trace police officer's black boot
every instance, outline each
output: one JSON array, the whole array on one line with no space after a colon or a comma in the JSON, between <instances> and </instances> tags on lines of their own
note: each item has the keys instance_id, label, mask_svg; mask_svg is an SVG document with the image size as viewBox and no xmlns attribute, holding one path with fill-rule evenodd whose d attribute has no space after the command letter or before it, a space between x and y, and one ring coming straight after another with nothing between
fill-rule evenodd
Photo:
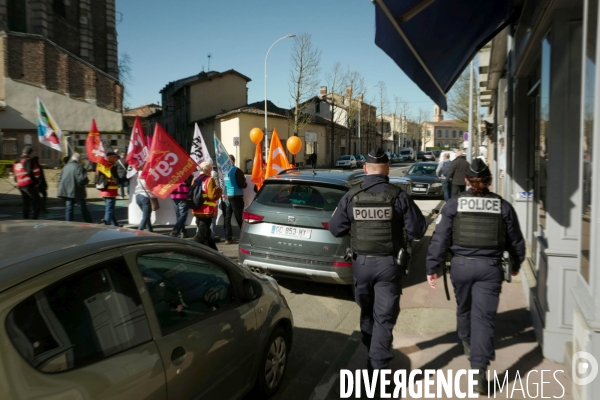
<instances>
[{"instance_id":1,"label":"police officer's black boot","mask_svg":"<svg viewBox=\"0 0 600 400\"><path fill-rule=\"evenodd\" d=\"M487 368L481 368L473 367L472 365L471 369L477 369L478 371L479 372L475 374L475 381L476 383L474 387L474 391L484 395L488 395Z\"/></svg>"}]
</instances>

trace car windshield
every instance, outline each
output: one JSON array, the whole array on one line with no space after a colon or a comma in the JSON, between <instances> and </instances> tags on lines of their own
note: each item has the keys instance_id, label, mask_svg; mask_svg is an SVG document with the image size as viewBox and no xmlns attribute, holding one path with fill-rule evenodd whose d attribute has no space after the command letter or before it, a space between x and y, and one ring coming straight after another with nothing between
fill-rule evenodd
<instances>
[{"instance_id":1,"label":"car windshield","mask_svg":"<svg viewBox=\"0 0 600 400\"><path fill-rule=\"evenodd\" d=\"M426 165L413 165L408 172L408 175L435 175L435 173L437 165L433 165L430 164Z\"/></svg>"},{"instance_id":2,"label":"car windshield","mask_svg":"<svg viewBox=\"0 0 600 400\"><path fill-rule=\"evenodd\" d=\"M344 156L340 156L339 160L350 160L350 156L346 155Z\"/></svg>"},{"instance_id":3,"label":"car windshield","mask_svg":"<svg viewBox=\"0 0 600 400\"><path fill-rule=\"evenodd\" d=\"M337 206L340 200L346 192L345 188L306 183L278 183L267 183L254 200L260 204L285 208L312 208L321 209L325 211L333 211Z\"/></svg>"},{"instance_id":4,"label":"car windshield","mask_svg":"<svg viewBox=\"0 0 600 400\"><path fill-rule=\"evenodd\" d=\"M403 150L402 149L401 154L406 155L410 154L410 150Z\"/></svg>"}]
</instances>

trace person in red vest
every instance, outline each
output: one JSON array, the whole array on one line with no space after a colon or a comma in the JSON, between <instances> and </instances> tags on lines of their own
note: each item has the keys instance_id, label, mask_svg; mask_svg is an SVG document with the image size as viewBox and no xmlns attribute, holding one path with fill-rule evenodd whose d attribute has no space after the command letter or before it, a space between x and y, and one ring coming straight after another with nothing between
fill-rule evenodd
<instances>
[{"instance_id":1,"label":"person in red vest","mask_svg":"<svg viewBox=\"0 0 600 400\"><path fill-rule=\"evenodd\" d=\"M192 240L212 248L218 250L214 242L211 237L211 231L210 227L213 219L217 214L217 210L216 201L221 197L223 189L219 188L211 174L213 168L211 163L205 161L200 164L200 168L201 174L196 178L192 184L192 191L198 186L201 186L202 200L202 204L199 208L191 210L196 219L198 231Z\"/></svg>"},{"instance_id":2,"label":"person in red vest","mask_svg":"<svg viewBox=\"0 0 600 400\"><path fill-rule=\"evenodd\" d=\"M119 183L118 174L118 170L116 163L118 157L114 151L108 151L106 154L107 159L111 166L111 176L109 177L98 169L96 172L96 187L99 191L100 196L104 198L105 202L105 216L100 222L100 224L119 226L116 219L115 214L116 197L118 196L118 181Z\"/></svg>"},{"instance_id":3,"label":"person in red vest","mask_svg":"<svg viewBox=\"0 0 600 400\"><path fill-rule=\"evenodd\" d=\"M41 200L38 187L40 181L41 171L38 165L35 164L31 156L33 149L31 146L27 146L23 149L21 159L13 165L13 171L15 180L23 199L23 215L24 219L29 219L31 208L33 208L33 219L38 219L41 208Z\"/></svg>"}]
</instances>

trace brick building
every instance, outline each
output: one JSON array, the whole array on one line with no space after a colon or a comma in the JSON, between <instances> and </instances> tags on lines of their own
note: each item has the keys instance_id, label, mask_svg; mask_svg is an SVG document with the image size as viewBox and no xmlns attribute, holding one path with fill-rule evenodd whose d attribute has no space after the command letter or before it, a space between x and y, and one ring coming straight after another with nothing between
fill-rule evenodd
<instances>
[{"instance_id":1,"label":"brick building","mask_svg":"<svg viewBox=\"0 0 600 400\"><path fill-rule=\"evenodd\" d=\"M37 137L37 119L36 96L41 98L63 132L64 138L77 151L85 150L81 145L94 117L101 133L111 134L111 139L105 141L109 147L113 142L112 135L122 135L123 126L122 113L123 88L118 79L118 73L115 10L115 0L53 0L0 0L0 159L12 159L18 156L22 147L27 144L32 144L42 163L57 167L62 154L45 146L40 146Z\"/></svg>"}]
</instances>

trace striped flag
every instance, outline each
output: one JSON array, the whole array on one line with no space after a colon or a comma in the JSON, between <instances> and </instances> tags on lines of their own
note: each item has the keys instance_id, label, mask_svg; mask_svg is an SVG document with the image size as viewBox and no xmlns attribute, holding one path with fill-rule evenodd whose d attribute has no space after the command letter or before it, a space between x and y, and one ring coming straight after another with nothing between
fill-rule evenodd
<instances>
[{"instance_id":1,"label":"striped flag","mask_svg":"<svg viewBox=\"0 0 600 400\"><path fill-rule=\"evenodd\" d=\"M37 97L38 127L38 134L39 142L58 151L62 151L62 147L61 142L62 132L61 130L52 117L50 113L42 101L40 97Z\"/></svg>"}]
</instances>

